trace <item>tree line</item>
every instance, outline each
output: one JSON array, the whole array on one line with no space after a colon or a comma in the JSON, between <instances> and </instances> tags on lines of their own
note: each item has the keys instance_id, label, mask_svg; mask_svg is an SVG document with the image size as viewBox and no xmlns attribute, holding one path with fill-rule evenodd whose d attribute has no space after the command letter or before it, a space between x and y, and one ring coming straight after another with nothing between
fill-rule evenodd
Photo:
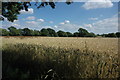
<instances>
[{"instance_id":1,"label":"tree line","mask_svg":"<svg viewBox=\"0 0 120 80\"><path fill-rule=\"evenodd\" d=\"M13 26L10 27L6 29L4 29L0 28L0 33L1 31L0 35L3 36L41 36L56 37L95 37L99 36L104 37L120 37L120 32L112 33L98 35L100 34L97 34L97 35L91 32L89 32L85 29L81 28L78 29L78 32L73 33L69 32L67 32L60 30L56 32L54 29L48 28L44 28L40 30L33 30L28 28L18 29Z\"/></svg>"}]
</instances>

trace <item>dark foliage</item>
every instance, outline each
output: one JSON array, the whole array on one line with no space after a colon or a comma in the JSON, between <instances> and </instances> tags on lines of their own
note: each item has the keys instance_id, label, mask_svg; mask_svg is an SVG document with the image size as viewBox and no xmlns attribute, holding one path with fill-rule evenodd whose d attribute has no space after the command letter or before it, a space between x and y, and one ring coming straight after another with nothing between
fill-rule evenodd
<instances>
[{"instance_id":1,"label":"dark foliage","mask_svg":"<svg viewBox=\"0 0 120 80\"><path fill-rule=\"evenodd\" d=\"M113 33L103 34L99 36L106 37L114 37L112 38L116 37L120 37L120 32L115 32L117 33Z\"/></svg>"},{"instance_id":2,"label":"dark foliage","mask_svg":"<svg viewBox=\"0 0 120 80\"><path fill-rule=\"evenodd\" d=\"M59 30L57 33L54 29L48 28L44 28L40 30L32 30L28 28L18 29L12 26L8 28L8 30L0 28L0 33L1 31L0 35L3 36L41 36L56 37L95 37L99 36L104 37L114 37L112 38L116 37L120 37L120 32L113 33L103 34L99 35L101 34L97 34L97 35L91 32L89 32L85 29L81 28L78 29L79 32L72 33L70 32L66 32Z\"/></svg>"},{"instance_id":3,"label":"dark foliage","mask_svg":"<svg viewBox=\"0 0 120 80\"><path fill-rule=\"evenodd\" d=\"M19 19L17 18L20 13L21 9L22 10L28 11L28 9L31 5L31 2L2 2L2 17L1 15L0 20L4 20L5 17L6 19L7 17L8 21L15 22L13 21ZM54 9L56 5L56 3L52 0L53 1L50 0L49 2L45 1L47 2L38 2L40 3L39 6L37 1L35 4L37 8L41 8L49 5L52 9ZM68 5L72 3L71 0L67 0L66 4L68 4Z\"/></svg>"}]
</instances>

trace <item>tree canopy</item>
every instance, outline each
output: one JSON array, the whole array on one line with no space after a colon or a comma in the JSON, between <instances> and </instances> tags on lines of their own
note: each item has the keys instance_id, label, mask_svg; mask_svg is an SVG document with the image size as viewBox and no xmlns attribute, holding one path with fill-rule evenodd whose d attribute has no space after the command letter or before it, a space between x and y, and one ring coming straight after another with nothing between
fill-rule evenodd
<instances>
[{"instance_id":1,"label":"tree canopy","mask_svg":"<svg viewBox=\"0 0 120 80\"><path fill-rule=\"evenodd\" d=\"M56 32L54 29L48 28L43 28L40 30L33 30L28 28L18 29L13 26L9 27L7 28L9 29L4 29L0 28L0 33L1 31L0 35L3 36L40 36L55 37L95 37L99 36L104 37L120 37L120 32L113 33L103 34L99 35L101 34L97 34L97 35L91 32L89 32L85 29L81 28L78 29L78 32L70 33L72 32L67 32L60 30Z\"/></svg>"},{"instance_id":2,"label":"tree canopy","mask_svg":"<svg viewBox=\"0 0 120 80\"><path fill-rule=\"evenodd\" d=\"M80 28L79 28L78 32L79 30L79 35L80 37L84 37L87 36L88 32L89 33L86 29Z\"/></svg>"},{"instance_id":3,"label":"tree canopy","mask_svg":"<svg viewBox=\"0 0 120 80\"><path fill-rule=\"evenodd\" d=\"M28 11L28 9L31 5L31 4L30 0L29 2L2 2L2 17L1 15L0 20L4 20L5 17L6 19L7 17L8 21L15 22L13 21L19 19L17 18L20 13L21 9L22 10ZM57 3L52 0L46 1L47 0L42 0L42 2L38 2L41 4L37 5L38 3L36 0L35 5L38 9L46 6L50 6L53 10L55 8L56 4ZM68 5L72 3L72 0L66 0L66 4L68 4Z\"/></svg>"}]
</instances>

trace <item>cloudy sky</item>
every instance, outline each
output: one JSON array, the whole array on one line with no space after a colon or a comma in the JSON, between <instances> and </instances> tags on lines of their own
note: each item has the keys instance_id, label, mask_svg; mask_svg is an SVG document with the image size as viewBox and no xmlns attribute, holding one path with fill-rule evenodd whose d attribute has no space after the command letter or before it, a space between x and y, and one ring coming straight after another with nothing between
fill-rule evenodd
<instances>
[{"instance_id":1,"label":"cloudy sky","mask_svg":"<svg viewBox=\"0 0 120 80\"><path fill-rule=\"evenodd\" d=\"M60 30L72 32L76 32L79 28L84 28L88 30L89 32L93 32L97 34L99 33L100 34L104 33L117 32L118 30L118 3L116 2L112 2L109 0L97 0L100 2L89 2L95 0L89 0L86 2L75 2L70 5L66 5L65 2L60 2L56 3L56 7L57 8L53 9L49 6L48 6L44 8L37 9L37 8L38 7L34 6L34 2L32 2L32 6L29 9L29 11L25 11L23 10L19 12L21 13L19 16L17 21L16 19L13 23L6 20L2 22L2 26L3 28L7 28L11 26L15 26L17 28L23 28L27 27L31 29L34 29L39 30L43 28L51 28L57 31Z\"/></svg>"}]
</instances>

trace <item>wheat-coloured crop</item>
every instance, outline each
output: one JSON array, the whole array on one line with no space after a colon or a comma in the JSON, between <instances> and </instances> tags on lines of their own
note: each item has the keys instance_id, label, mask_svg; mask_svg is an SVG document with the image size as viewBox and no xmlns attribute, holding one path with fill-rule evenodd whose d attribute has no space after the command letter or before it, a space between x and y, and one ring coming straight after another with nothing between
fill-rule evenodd
<instances>
[{"instance_id":1,"label":"wheat-coloured crop","mask_svg":"<svg viewBox=\"0 0 120 80\"><path fill-rule=\"evenodd\" d=\"M3 62L3 67L4 65L3 72L3 78L7 77L18 78L25 79L23 78L29 79L31 78L37 80L35 79L42 80L50 79L59 80L78 80L81 78L118 78L120 77L119 73L118 52L118 38L78 38L68 37L70 38L62 37L11 37L9 38L1 37L2 41ZM19 74L20 73L19 77L17 74Z\"/></svg>"}]
</instances>

